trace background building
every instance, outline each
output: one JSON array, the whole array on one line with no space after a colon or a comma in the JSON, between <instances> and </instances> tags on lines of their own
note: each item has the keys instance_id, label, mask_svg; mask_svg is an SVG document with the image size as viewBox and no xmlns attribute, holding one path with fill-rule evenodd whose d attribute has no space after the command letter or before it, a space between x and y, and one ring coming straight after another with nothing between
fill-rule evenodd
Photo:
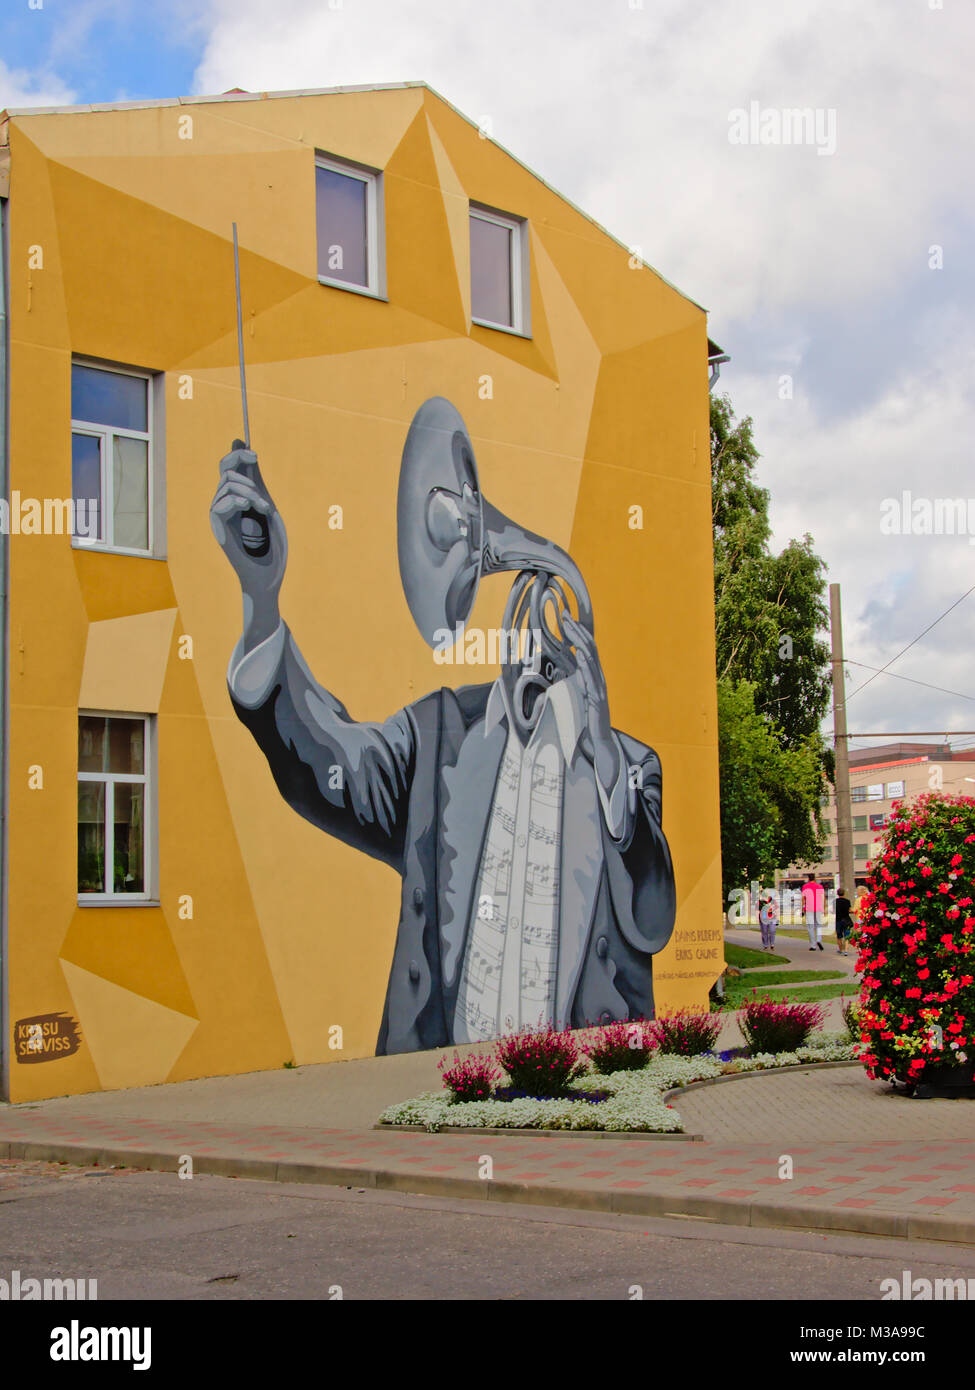
<instances>
[{"instance_id":1,"label":"background building","mask_svg":"<svg viewBox=\"0 0 975 1390\"><path fill-rule=\"evenodd\" d=\"M282 601L309 663L357 718L383 718L432 687L494 678L498 667L436 666L410 621L396 566L396 486L405 435L419 404L444 394L463 412L490 502L570 552L589 583L614 724L653 746L663 762L663 823L677 870L677 931L654 965L657 1007L702 1006L722 965L708 401L707 315L422 84L316 93L256 94L2 114L0 144L9 324L7 494L11 511L6 657L6 861L3 950L4 1094L14 1100L373 1054L400 910L398 876L310 826L287 808L227 697L227 662L240 628L240 591L210 532L208 513L221 458L242 431L230 224L238 222L252 444L289 530L290 560ZM58 499L97 500L89 534L57 534ZM504 577L482 584L471 624L497 627L507 589ZM46 524L18 526L30 499L37 499Z\"/></svg>"},{"instance_id":2,"label":"background building","mask_svg":"<svg viewBox=\"0 0 975 1390\"><path fill-rule=\"evenodd\" d=\"M866 749L850 750L850 777L855 881L857 885L866 884L867 862L873 859L881 843L884 828L895 801L911 801L923 793L941 788L952 794L975 794L975 748L952 748L951 743L893 742ZM819 880L831 886L838 886L839 873L835 797L831 796L824 810L827 826L827 856L811 869L791 865L781 874L780 883L788 887L801 886L810 872Z\"/></svg>"}]
</instances>

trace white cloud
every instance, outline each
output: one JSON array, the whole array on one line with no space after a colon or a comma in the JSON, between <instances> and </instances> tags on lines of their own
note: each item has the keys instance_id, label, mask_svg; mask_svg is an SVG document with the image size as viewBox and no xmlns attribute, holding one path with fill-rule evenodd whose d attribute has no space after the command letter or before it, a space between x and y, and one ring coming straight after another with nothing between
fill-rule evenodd
<instances>
[{"instance_id":1,"label":"white cloud","mask_svg":"<svg viewBox=\"0 0 975 1390\"><path fill-rule=\"evenodd\" d=\"M909 377L894 380L872 405L839 418L824 419L800 390L793 400L778 400L775 379L759 376L738 380L732 397L738 413L760 422L755 439L760 450L759 481L770 490L775 547L808 531L829 567L829 581L841 583L845 650L849 659L881 668L975 582L975 549L967 535L890 535L881 531L882 504L886 498L975 498L970 461L970 425L975 397L975 350L960 318L929 361ZM966 702L880 675L849 704L853 729L975 728L975 677L968 634L975 621L975 594L891 668L896 674L974 697ZM850 690L864 682L872 672L854 667Z\"/></svg>"},{"instance_id":2,"label":"white cloud","mask_svg":"<svg viewBox=\"0 0 975 1390\"><path fill-rule=\"evenodd\" d=\"M843 589L847 650L852 659L880 667L975 580L975 550L964 538L882 537L879 502L907 488L917 495L954 496L969 492L973 359L971 323L950 301L960 297L975 213L970 167L970 54L975 44L975 10L957 4L934 10L922 0L733 0L600 0L295 0L210 0L208 41L195 80L201 93L241 86L255 91L423 79L475 120L490 115L494 137L711 311L711 333L733 356L721 379L740 414L752 413L779 544L809 529ZM850 704L858 727L934 727L943 721L975 729L975 706L880 676ZM836 151L729 143L729 113L757 101L762 108L812 107L835 112ZM975 695L968 630L975 598L894 668L899 674ZM786 370L796 376L796 400L779 402L775 379ZM937 276L927 268L928 247L944 244L946 269Z\"/></svg>"},{"instance_id":3,"label":"white cloud","mask_svg":"<svg viewBox=\"0 0 975 1390\"><path fill-rule=\"evenodd\" d=\"M765 0L713 0L690 7L678 0L646 0L644 9L630 9L626 0L595 6L588 0L525 4L502 0L344 0L334 10L320 0L296 0L271 7L257 0L211 0L211 34L196 76L200 91L324 86L423 79L474 118L491 115L494 136L629 244L640 244L648 261L722 318L841 298L855 301L892 287L944 228L950 204L973 196L959 187L957 160L967 127L968 59L975 32L975 16L956 7L942 12L904 3L891 23L891 0L794 0L781 8ZM837 153L823 158L811 147L736 146L729 143L729 113L755 100L764 108L814 107L835 110Z\"/></svg>"},{"instance_id":4,"label":"white cloud","mask_svg":"<svg viewBox=\"0 0 975 1390\"><path fill-rule=\"evenodd\" d=\"M76 99L75 92L64 84L59 78L48 72L33 73L20 69L11 69L0 59L0 109L73 104Z\"/></svg>"}]
</instances>

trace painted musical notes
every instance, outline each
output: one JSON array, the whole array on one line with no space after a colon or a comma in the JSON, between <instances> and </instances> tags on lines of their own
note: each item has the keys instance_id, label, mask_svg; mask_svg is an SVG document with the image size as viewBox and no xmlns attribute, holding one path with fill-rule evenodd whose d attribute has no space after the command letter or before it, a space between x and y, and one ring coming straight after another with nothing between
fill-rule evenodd
<instances>
[{"instance_id":1,"label":"painted musical notes","mask_svg":"<svg viewBox=\"0 0 975 1390\"><path fill-rule=\"evenodd\" d=\"M565 767L563 748L554 719L542 717L526 747L511 732L499 768L480 858L457 1011L471 1040L493 1036L508 1030L508 1018L516 1028L554 1019L559 928L562 807Z\"/></svg>"}]
</instances>

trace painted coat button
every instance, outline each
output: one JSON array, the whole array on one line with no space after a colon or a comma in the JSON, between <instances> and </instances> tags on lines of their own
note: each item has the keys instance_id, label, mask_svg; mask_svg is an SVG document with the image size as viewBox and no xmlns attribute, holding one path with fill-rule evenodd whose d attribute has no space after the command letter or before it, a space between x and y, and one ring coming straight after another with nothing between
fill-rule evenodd
<instances>
[{"instance_id":1,"label":"painted coat button","mask_svg":"<svg viewBox=\"0 0 975 1390\"><path fill-rule=\"evenodd\" d=\"M424 895L422 889L416 886L413 891L413 900L414 906L418 909L422 908L424 903Z\"/></svg>"},{"instance_id":2,"label":"painted coat button","mask_svg":"<svg viewBox=\"0 0 975 1390\"><path fill-rule=\"evenodd\" d=\"M420 970L416 960L410 962L409 969L409 975L411 982L416 983L420 980Z\"/></svg>"},{"instance_id":3,"label":"painted coat button","mask_svg":"<svg viewBox=\"0 0 975 1390\"><path fill-rule=\"evenodd\" d=\"M597 939L596 946L596 951L597 955L601 960L606 957L608 950L608 940L606 936L601 936Z\"/></svg>"}]
</instances>

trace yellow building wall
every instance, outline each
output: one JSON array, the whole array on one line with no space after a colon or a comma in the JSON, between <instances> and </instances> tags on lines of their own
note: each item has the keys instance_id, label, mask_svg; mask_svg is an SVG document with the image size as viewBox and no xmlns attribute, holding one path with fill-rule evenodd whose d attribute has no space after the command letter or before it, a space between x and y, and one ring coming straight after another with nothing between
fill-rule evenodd
<instances>
[{"instance_id":1,"label":"yellow building wall","mask_svg":"<svg viewBox=\"0 0 975 1390\"><path fill-rule=\"evenodd\" d=\"M241 432L230 223L238 222L252 444L288 530L289 559L281 610L315 675L359 718L381 718L436 686L494 679L498 668L435 665L408 612L396 564L396 490L403 441L416 408L431 395L447 396L470 429L485 495L507 515L570 551L589 584L614 725L652 745L662 758L664 827L674 859L678 905L676 935L654 961L656 1008L703 1007L722 962L705 315L425 87L18 117L10 119L11 485L25 496L70 497L70 368L72 353L165 374L166 560L81 552L60 536L11 537L9 1021L61 1011L81 1024L77 1052L39 1065L10 1064L11 1100L373 1055L400 910L398 876L300 819L280 798L264 759L229 704L225 669L241 625L239 585L211 535L208 514L222 456ZM83 706L158 714L159 907L78 907L76 887L77 710ZM314 157L316 148L384 170L388 304L317 283ZM531 340L469 325L468 198L531 219ZM511 575L483 582L471 625L498 627ZM329 506L343 507L343 530L327 527ZM343 1049L329 1049L332 1026L341 1025ZM191 921L177 911L185 894L194 902ZM183 637L192 637L192 660L180 659Z\"/></svg>"}]
</instances>

